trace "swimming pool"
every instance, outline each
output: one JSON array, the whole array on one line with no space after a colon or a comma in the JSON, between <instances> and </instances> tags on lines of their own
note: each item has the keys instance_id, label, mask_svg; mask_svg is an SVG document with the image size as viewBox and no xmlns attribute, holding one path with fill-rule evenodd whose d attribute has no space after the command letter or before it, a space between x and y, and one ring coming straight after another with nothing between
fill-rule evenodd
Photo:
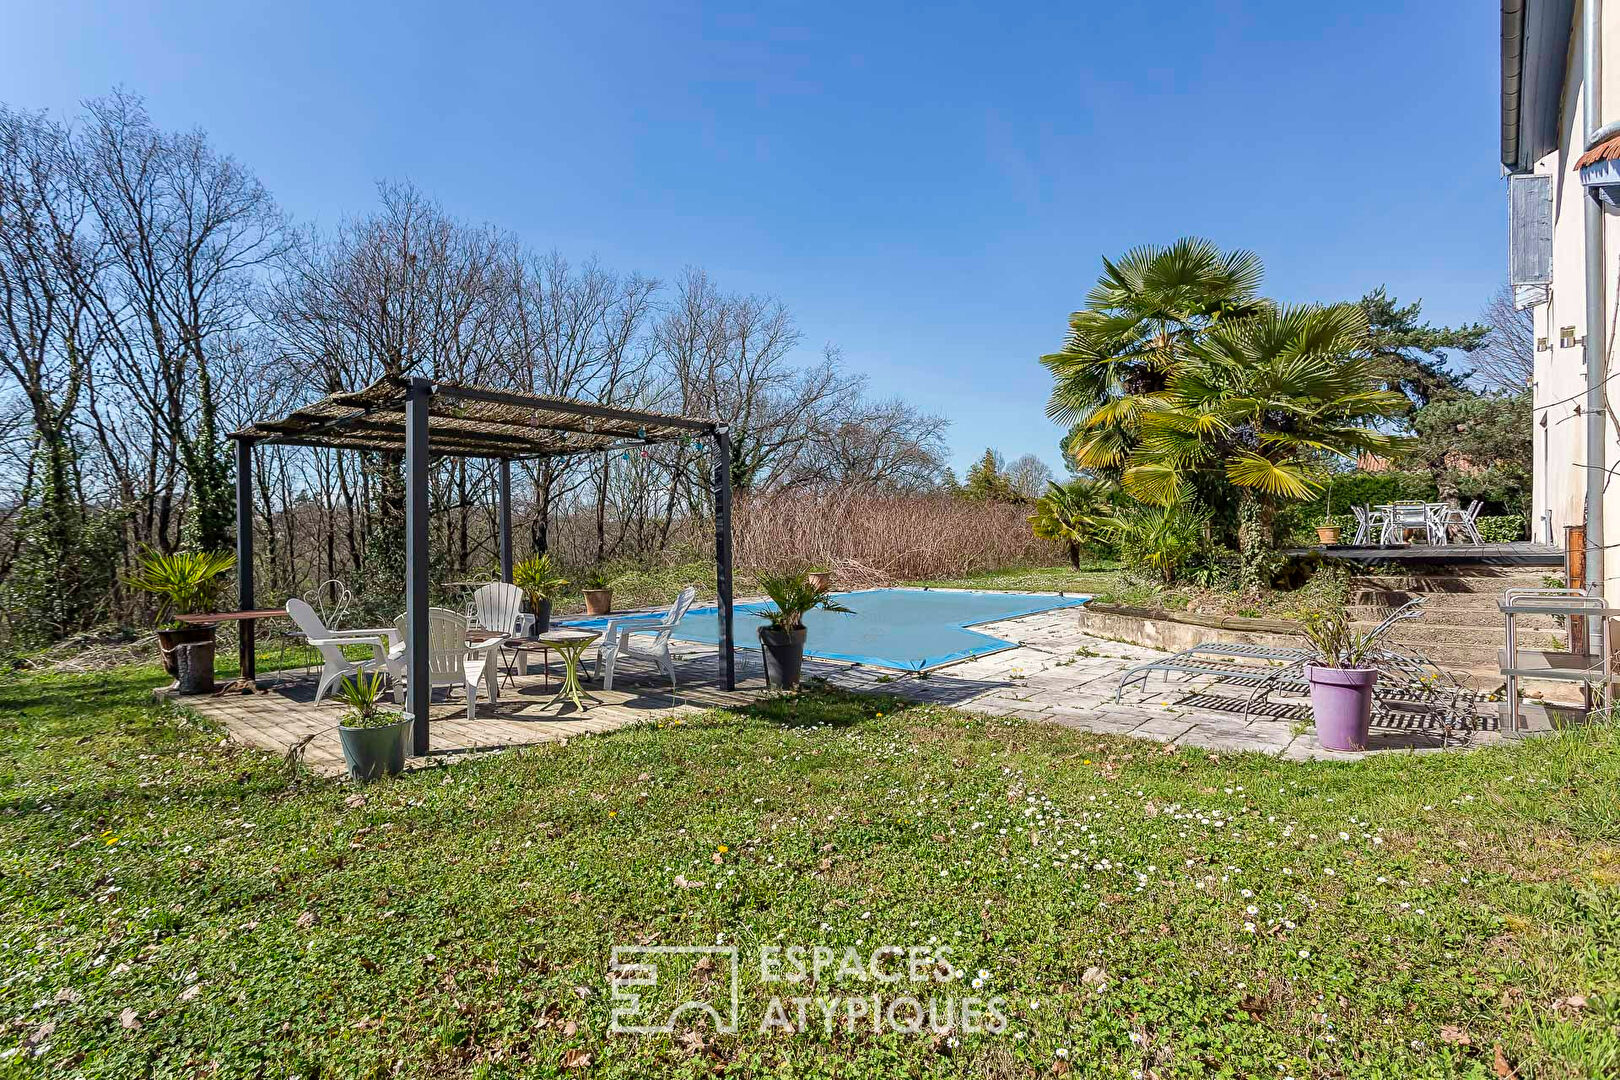
<instances>
[{"instance_id":1,"label":"swimming pool","mask_svg":"<svg viewBox=\"0 0 1620 1080\"><path fill-rule=\"evenodd\" d=\"M922 670L1014 647L1014 643L969 628L973 625L1083 604L1090 597L1049 594L1017 594L981 591L884 588L835 594L838 601L853 610L852 615L815 610L804 617L808 633L806 655L905 670ZM672 635L681 641L718 644L717 607L711 606L690 609ZM739 649L758 646L755 628L761 623L754 613L771 607L767 603L736 604L734 638ZM570 620L566 625L601 629L609 618Z\"/></svg>"}]
</instances>

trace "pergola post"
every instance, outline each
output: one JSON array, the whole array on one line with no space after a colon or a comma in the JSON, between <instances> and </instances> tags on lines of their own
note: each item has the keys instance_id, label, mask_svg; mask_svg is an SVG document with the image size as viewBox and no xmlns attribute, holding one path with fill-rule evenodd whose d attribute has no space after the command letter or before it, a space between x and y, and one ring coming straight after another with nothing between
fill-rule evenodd
<instances>
[{"instance_id":1,"label":"pergola post","mask_svg":"<svg viewBox=\"0 0 1620 1080\"><path fill-rule=\"evenodd\" d=\"M731 448L728 428L719 425L714 432L715 458L713 472L715 508L717 590L717 608L719 623L719 672L724 690L735 690L735 653L734 649L731 512L732 508L731 473Z\"/></svg>"},{"instance_id":2,"label":"pergola post","mask_svg":"<svg viewBox=\"0 0 1620 1080\"><path fill-rule=\"evenodd\" d=\"M513 580L512 522L511 507L511 463L509 458L500 458L499 463L499 549L501 580L510 584Z\"/></svg>"},{"instance_id":3,"label":"pergola post","mask_svg":"<svg viewBox=\"0 0 1620 1080\"><path fill-rule=\"evenodd\" d=\"M431 686L429 679L429 511L428 488L429 452L429 414L432 390L430 379L410 378L405 406L406 552L406 712L413 720L412 754L419 756L427 754L430 748L429 717Z\"/></svg>"},{"instance_id":4,"label":"pergola post","mask_svg":"<svg viewBox=\"0 0 1620 1080\"><path fill-rule=\"evenodd\" d=\"M238 592L238 611L255 611L254 555L252 510L253 506L252 440L238 437L235 441L236 501L236 549ZM239 679L250 692L254 688L256 679L256 628L253 620L242 620L238 626L239 646Z\"/></svg>"}]
</instances>

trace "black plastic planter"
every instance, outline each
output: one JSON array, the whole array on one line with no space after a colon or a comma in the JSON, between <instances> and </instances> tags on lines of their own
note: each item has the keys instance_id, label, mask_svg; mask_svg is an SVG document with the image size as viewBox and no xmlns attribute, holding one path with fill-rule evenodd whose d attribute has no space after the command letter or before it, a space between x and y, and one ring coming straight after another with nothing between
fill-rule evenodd
<instances>
[{"instance_id":1,"label":"black plastic planter","mask_svg":"<svg viewBox=\"0 0 1620 1080\"><path fill-rule=\"evenodd\" d=\"M767 686L778 689L791 689L798 686L801 674L807 630L802 626L792 631L783 631L768 627L761 627L758 632L764 661Z\"/></svg>"},{"instance_id":2,"label":"black plastic planter","mask_svg":"<svg viewBox=\"0 0 1620 1080\"><path fill-rule=\"evenodd\" d=\"M351 777L358 781L364 782L386 775L396 775L404 769L406 739L412 730L412 719L406 717L397 723L384 726L354 728L340 725L338 730L345 760Z\"/></svg>"},{"instance_id":3,"label":"black plastic planter","mask_svg":"<svg viewBox=\"0 0 1620 1080\"><path fill-rule=\"evenodd\" d=\"M534 626L534 635L545 633L549 631L551 627L552 603L550 598L540 600L535 617Z\"/></svg>"}]
</instances>

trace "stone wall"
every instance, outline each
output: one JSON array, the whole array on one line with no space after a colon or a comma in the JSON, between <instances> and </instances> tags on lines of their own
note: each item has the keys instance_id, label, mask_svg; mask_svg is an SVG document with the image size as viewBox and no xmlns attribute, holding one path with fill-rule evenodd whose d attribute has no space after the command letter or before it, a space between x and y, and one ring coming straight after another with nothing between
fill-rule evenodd
<instances>
[{"instance_id":1,"label":"stone wall","mask_svg":"<svg viewBox=\"0 0 1620 1080\"><path fill-rule=\"evenodd\" d=\"M1303 642L1298 624L1286 620L1203 615L1092 602L1077 612L1080 630L1090 635L1175 652L1212 641L1290 648L1302 648Z\"/></svg>"}]
</instances>

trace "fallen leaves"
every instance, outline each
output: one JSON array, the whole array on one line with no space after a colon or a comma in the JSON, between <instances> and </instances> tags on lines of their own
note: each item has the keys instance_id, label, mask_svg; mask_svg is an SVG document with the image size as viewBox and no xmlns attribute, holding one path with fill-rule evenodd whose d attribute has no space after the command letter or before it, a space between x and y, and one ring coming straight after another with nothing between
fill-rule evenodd
<instances>
[{"instance_id":1,"label":"fallen leaves","mask_svg":"<svg viewBox=\"0 0 1620 1080\"><path fill-rule=\"evenodd\" d=\"M591 1064L592 1056L589 1052L579 1048L571 1048L563 1054L561 1061L562 1067L566 1069L585 1069Z\"/></svg>"},{"instance_id":2,"label":"fallen leaves","mask_svg":"<svg viewBox=\"0 0 1620 1080\"><path fill-rule=\"evenodd\" d=\"M1460 1046L1469 1046L1473 1044L1468 1032L1457 1024L1447 1024L1440 1027L1439 1036L1440 1040L1448 1044Z\"/></svg>"},{"instance_id":3,"label":"fallen leaves","mask_svg":"<svg viewBox=\"0 0 1620 1080\"><path fill-rule=\"evenodd\" d=\"M1494 1044L1493 1049L1493 1073L1502 1080L1510 1080L1517 1077L1517 1072L1508 1061L1500 1044Z\"/></svg>"},{"instance_id":4,"label":"fallen leaves","mask_svg":"<svg viewBox=\"0 0 1620 1080\"><path fill-rule=\"evenodd\" d=\"M131 1008L126 1008L120 1013L119 1020L122 1028L129 1031L136 1031L142 1027L137 1009Z\"/></svg>"},{"instance_id":5,"label":"fallen leaves","mask_svg":"<svg viewBox=\"0 0 1620 1080\"><path fill-rule=\"evenodd\" d=\"M296 920L296 926L301 929L307 929L313 926L317 921L317 915L312 911L306 910L299 915Z\"/></svg>"}]
</instances>

